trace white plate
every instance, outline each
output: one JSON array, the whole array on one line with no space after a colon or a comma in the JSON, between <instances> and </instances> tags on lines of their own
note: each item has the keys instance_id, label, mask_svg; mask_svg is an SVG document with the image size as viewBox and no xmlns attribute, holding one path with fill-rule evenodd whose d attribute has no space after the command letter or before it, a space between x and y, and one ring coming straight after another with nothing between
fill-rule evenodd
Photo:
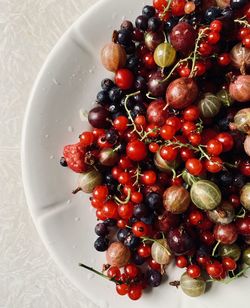
<instances>
[{"instance_id":1,"label":"white plate","mask_svg":"<svg viewBox=\"0 0 250 308\"><path fill-rule=\"evenodd\" d=\"M88 196L80 193L73 197L71 193L76 181L76 176L70 171L61 167L58 162L61 156L64 144L74 143L78 135L88 126L87 122L81 122L79 116L79 109L89 110L100 87L100 81L109 74L101 67L99 60L99 52L104 43L110 41L113 29L118 28L122 18L127 18L132 20L139 15L144 4L143 0L102 0L76 22L64 35L51 53L40 73L34 86L28 106L23 131L22 156L23 178L27 200L35 223L43 241L56 262L75 285L86 295L101 307L124 308L131 304L135 307L151 308L157 305L158 308L195 308L202 307L213 308L219 303L219 308L233 308L238 304L242 308L249 307L249 281L243 278L229 285L214 284L211 290L202 297L195 299L190 298L182 294L181 290L169 286L167 282L151 292L146 293L141 300L135 303L130 301L127 297L120 297L115 294L115 286L111 283L89 273L85 270L77 266L80 261L101 270L101 265L105 262L104 255L94 251L93 244L95 239L94 228L96 222L94 213L89 204ZM181 272L169 268L169 281L178 279Z\"/></svg>"}]
</instances>

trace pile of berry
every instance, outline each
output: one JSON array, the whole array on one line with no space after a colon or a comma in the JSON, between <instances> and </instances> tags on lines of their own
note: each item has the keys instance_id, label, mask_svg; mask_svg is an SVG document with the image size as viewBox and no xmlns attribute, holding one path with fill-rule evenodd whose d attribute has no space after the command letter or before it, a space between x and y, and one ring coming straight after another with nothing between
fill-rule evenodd
<instances>
[{"instance_id":1,"label":"pile of berry","mask_svg":"<svg viewBox=\"0 0 250 308\"><path fill-rule=\"evenodd\" d=\"M169 284L179 286L188 296L198 296L204 293L206 283L213 281L230 281L241 276L250 267L250 135L250 107L250 76L248 72L250 65L250 5L248 0L220 0L212 1L190 0L154 0L152 6L146 5L134 22L123 21L119 30L114 32L112 41L104 46L101 52L101 60L106 69L115 73L114 80L104 79L101 84L102 90L97 94L95 107L89 111L88 120L94 130L81 133L77 144L65 146L61 164L79 174L79 185L73 192L91 193L90 202L95 209L98 222L94 230L98 237L94 244L97 251L106 251L106 263L101 272L84 265L80 265L115 283L118 295L127 295L133 300L139 299L144 288L159 286L168 264L175 258L176 266L186 269L180 280Z\"/></svg>"}]
</instances>

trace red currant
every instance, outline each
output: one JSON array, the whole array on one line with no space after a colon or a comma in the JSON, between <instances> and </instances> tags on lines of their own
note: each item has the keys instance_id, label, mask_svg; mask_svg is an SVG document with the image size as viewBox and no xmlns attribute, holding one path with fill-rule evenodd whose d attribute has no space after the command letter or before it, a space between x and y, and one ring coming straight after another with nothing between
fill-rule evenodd
<instances>
[{"instance_id":1,"label":"red currant","mask_svg":"<svg viewBox=\"0 0 250 308\"><path fill-rule=\"evenodd\" d=\"M139 247L137 253L138 251L139 256L143 257L144 258L148 258L151 254L151 247L149 245L141 244Z\"/></svg>"},{"instance_id":2,"label":"red currant","mask_svg":"<svg viewBox=\"0 0 250 308\"><path fill-rule=\"evenodd\" d=\"M178 154L178 149L174 147L176 146L171 145L167 146L163 146L160 151L160 154L163 159L169 161L174 161L176 158Z\"/></svg>"},{"instance_id":3,"label":"red currant","mask_svg":"<svg viewBox=\"0 0 250 308\"><path fill-rule=\"evenodd\" d=\"M114 120L113 125L113 127L117 130L121 132L125 131L127 128L128 122L128 118L124 116L119 116Z\"/></svg>"},{"instance_id":4,"label":"red currant","mask_svg":"<svg viewBox=\"0 0 250 308\"><path fill-rule=\"evenodd\" d=\"M165 140L170 140L174 137L175 133L175 128L173 126L167 125L163 125L160 131L160 133L161 137Z\"/></svg>"},{"instance_id":5,"label":"red currant","mask_svg":"<svg viewBox=\"0 0 250 308\"><path fill-rule=\"evenodd\" d=\"M176 266L180 268L184 268L188 266L188 261L186 257L184 256L179 256L177 257L176 258Z\"/></svg>"},{"instance_id":6,"label":"red currant","mask_svg":"<svg viewBox=\"0 0 250 308\"><path fill-rule=\"evenodd\" d=\"M115 78L115 82L117 86L123 90L129 90L133 85L134 81L134 77L133 73L130 70L126 69L119 69L116 73Z\"/></svg>"},{"instance_id":7,"label":"red currant","mask_svg":"<svg viewBox=\"0 0 250 308\"><path fill-rule=\"evenodd\" d=\"M207 144L207 152L208 154L217 156L221 154L223 150L223 147L221 142L216 139L211 139Z\"/></svg>"},{"instance_id":8,"label":"red currant","mask_svg":"<svg viewBox=\"0 0 250 308\"><path fill-rule=\"evenodd\" d=\"M94 141L95 137L93 133L94 132L85 132L81 134L80 137L80 144L84 146L85 147L92 145Z\"/></svg>"},{"instance_id":9,"label":"red currant","mask_svg":"<svg viewBox=\"0 0 250 308\"><path fill-rule=\"evenodd\" d=\"M236 269L237 268L237 264L234 259L233 259L229 257L224 257L222 260L223 268L224 266L225 270L232 271Z\"/></svg>"},{"instance_id":10,"label":"red currant","mask_svg":"<svg viewBox=\"0 0 250 308\"><path fill-rule=\"evenodd\" d=\"M129 158L134 161L141 161L145 159L147 155L147 150L146 146L143 142L138 140L133 140L135 141L130 141L127 145L126 151Z\"/></svg>"},{"instance_id":11,"label":"red currant","mask_svg":"<svg viewBox=\"0 0 250 308\"><path fill-rule=\"evenodd\" d=\"M93 197L99 200L105 201L108 196L109 192L107 186L101 185L103 186L96 186L94 190L93 191Z\"/></svg>"},{"instance_id":12,"label":"red currant","mask_svg":"<svg viewBox=\"0 0 250 308\"><path fill-rule=\"evenodd\" d=\"M132 227L132 231L135 236L138 237L145 237L148 233L148 226L144 223L140 221L139 221L135 223L134 223Z\"/></svg>"},{"instance_id":13,"label":"red currant","mask_svg":"<svg viewBox=\"0 0 250 308\"><path fill-rule=\"evenodd\" d=\"M127 284L123 283L124 284L116 284L116 290L118 294L122 296L128 294L129 290L129 286Z\"/></svg>"},{"instance_id":14,"label":"red currant","mask_svg":"<svg viewBox=\"0 0 250 308\"><path fill-rule=\"evenodd\" d=\"M130 263L132 264L128 264L124 267L124 271L127 276L132 279L133 279L138 275L139 271L135 264Z\"/></svg>"},{"instance_id":15,"label":"red currant","mask_svg":"<svg viewBox=\"0 0 250 308\"><path fill-rule=\"evenodd\" d=\"M146 185L151 185L155 184L156 180L157 180L157 176L155 172L151 170L147 170L146 172L145 170L141 177L141 182Z\"/></svg>"},{"instance_id":16,"label":"red currant","mask_svg":"<svg viewBox=\"0 0 250 308\"><path fill-rule=\"evenodd\" d=\"M203 167L201 161L195 158L191 158L187 160L185 165L187 170L188 170L189 173L196 176L200 175L203 169Z\"/></svg>"},{"instance_id":17,"label":"red currant","mask_svg":"<svg viewBox=\"0 0 250 308\"><path fill-rule=\"evenodd\" d=\"M231 58L229 53L224 53L218 56L218 61L219 65L224 66L226 66L230 64L231 62Z\"/></svg>"},{"instance_id":18,"label":"red currant","mask_svg":"<svg viewBox=\"0 0 250 308\"><path fill-rule=\"evenodd\" d=\"M194 264L190 265L189 265L187 269L187 273L190 277L194 279L198 278L201 274L201 270L199 266Z\"/></svg>"},{"instance_id":19,"label":"red currant","mask_svg":"<svg viewBox=\"0 0 250 308\"><path fill-rule=\"evenodd\" d=\"M222 26L223 26L221 21L219 20L215 20L211 22L210 27L210 28L212 31L221 32L222 28Z\"/></svg>"}]
</instances>

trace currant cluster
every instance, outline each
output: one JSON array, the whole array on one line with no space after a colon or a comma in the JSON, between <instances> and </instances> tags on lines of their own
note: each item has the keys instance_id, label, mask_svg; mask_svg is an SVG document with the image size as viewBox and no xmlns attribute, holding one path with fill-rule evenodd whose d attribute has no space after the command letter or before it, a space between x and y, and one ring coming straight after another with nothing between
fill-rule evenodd
<instances>
[{"instance_id":1,"label":"currant cluster","mask_svg":"<svg viewBox=\"0 0 250 308\"><path fill-rule=\"evenodd\" d=\"M60 164L79 174L78 186L73 192L91 193L90 204L96 211L97 224L94 231L98 237L93 245L98 252L106 252L106 263L101 272L82 264L81 266L115 283L118 295L127 295L133 300L140 299L144 288L160 286L168 264L175 258L176 266L186 269L180 280L169 284L179 286L188 296L199 296L205 292L206 283L213 281L229 282L243 275L250 265L250 107L250 77L248 73L250 66L250 5L244 0L203 1L197 0L154 0L152 6L144 5L141 16L136 17L135 24L127 20L122 22L119 29L114 31L112 40L101 49L101 62L106 69L114 73L114 79L102 79L101 88L96 97L96 106L89 111L88 120L93 129L81 133L76 144L65 146Z\"/></svg>"}]
</instances>

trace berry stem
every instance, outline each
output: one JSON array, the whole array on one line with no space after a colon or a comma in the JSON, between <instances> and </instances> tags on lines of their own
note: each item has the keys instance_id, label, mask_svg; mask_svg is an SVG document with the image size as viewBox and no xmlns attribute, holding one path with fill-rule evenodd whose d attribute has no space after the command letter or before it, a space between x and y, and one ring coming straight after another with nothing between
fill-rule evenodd
<instances>
[{"instance_id":1,"label":"berry stem","mask_svg":"<svg viewBox=\"0 0 250 308\"><path fill-rule=\"evenodd\" d=\"M104 274L96 270L95 269L88 266L84 264L80 263L79 262L79 266L84 268L98 275L103 278L113 282L117 284L119 284L121 283L113 278L111 278Z\"/></svg>"},{"instance_id":2,"label":"berry stem","mask_svg":"<svg viewBox=\"0 0 250 308\"><path fill-rule=\"evenodd\" d=\"M227 284L231 283L232 281L242 276L247 272L250 267L250 266L247 266L247 267L243 269L233 277L222 280L210 279L205 282L218 282L222 283Z\"/></svg>"},{"instance_id":3,"label":"berry stem","mask_svg":"<svg viewBox=\"0 0 250 308\"><path fill-rule=\"evenodd\" d=\"M120 197L115 196L114 199L116 202L116 203L121 204L127 204L129 202L131 195L131 189L128 189L128 194L125 200L124 201L120 199L118 198Z\"/></svg>"},{"instance_id":4,"label":"berry stem","mask_svg":"<svg viewBox=\"0 0 250 308\"><path fill-rule=\"evenodd\" d=\"M234 20L236 22L234 23L239 23L241 25L247 28L250 28L250 25L246 19L246 16L242 16L244 17Z\"/></svg>"},{"instance_id":5,"label":"berry stem","mask_svg":"<svg viewBox=\"0 0 250 308\"><path fill-rule=\"evenodd\" d=\"M215 256L216 251L219 245L220 245L220 241L217 241L216 245L214 247L212 252L212 256Z\"/></svg>"},{"instance_id":6,"label":"berry stem","mask_svg":"<svg viewBox=\"0 0 250 308\"><path fill-rule=\"evenodd\" d=\"M199 44L201 40L204 36L205 32L210 28L207 27L199 31L197 39L195 44L194 53L193 51L192 66L191 71L189 77L192 78L194 77L195 69L196 59L197 61L198 50Z\"/></svg>"}]
</instances>

